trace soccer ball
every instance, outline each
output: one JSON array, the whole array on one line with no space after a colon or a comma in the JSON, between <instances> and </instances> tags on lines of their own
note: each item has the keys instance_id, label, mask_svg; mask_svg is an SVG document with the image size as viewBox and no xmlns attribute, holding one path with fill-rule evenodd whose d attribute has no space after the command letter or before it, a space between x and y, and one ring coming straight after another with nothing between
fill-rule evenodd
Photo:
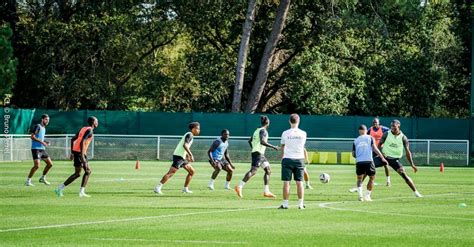
<instances>
[{"instance_id":1,"label":"soccer ball","mask_svg":"<svg viewBox=\"0 0 474 247\"><path fill-rule=\"evenodd\" d=\"M328 183L330 181L330 177L329 174L325 173L321 173L323 174L320 174L319 178L321 182L322 183Z\"/></svg>"}]
</instances>

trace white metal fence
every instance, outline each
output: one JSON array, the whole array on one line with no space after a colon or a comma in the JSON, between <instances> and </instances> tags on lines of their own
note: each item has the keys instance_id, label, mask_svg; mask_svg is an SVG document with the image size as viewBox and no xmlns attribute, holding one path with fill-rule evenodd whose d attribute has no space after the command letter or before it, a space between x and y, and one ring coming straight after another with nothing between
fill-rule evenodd
<instances>
[{"instance_id":1,"label":"white metal fence","mask_svg":"<svg viewBox=\"0 0 474 247\"><path fill-rule=\"evenodd\" d=\"M145 160L170 160L173 152L181 136L138 135L101 135L97 134L89 149L89 158L97 160L132 160L136 159ZM447 166L467 166L469 162L468 148L469 140L432 140L410 139L410 146L416 165L436 165L442 162ZM31 160L31 140L29 135L0 135L0 161L8 161ZM308 138L306 147L308 151L331 152L337 152L339 164L341 161L341 152L351 152L353 139L347 138ZM47 135L45 139L51 143L46 150L54 160L68 159L70 150L70 142L73 135ZM231 137L229 141L229 152L233 161L248 162L250 158L250 149L247 141L249 137ZM212 142L218 137L202 136L194 138L192 149L196 161L207 161L207 152ZM279 161L281 156L279 151L267 150L266 155L270 161ZM274 145L279 145L280 138L273 138L268 139Z\"/></svg>"}]
</instances>

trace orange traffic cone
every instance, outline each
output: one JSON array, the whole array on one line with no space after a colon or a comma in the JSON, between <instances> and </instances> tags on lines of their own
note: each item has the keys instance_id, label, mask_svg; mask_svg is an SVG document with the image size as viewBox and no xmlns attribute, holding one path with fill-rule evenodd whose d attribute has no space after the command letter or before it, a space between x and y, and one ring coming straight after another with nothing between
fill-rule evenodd
<instances>
[{"instance_id":1,"label":"orange traffic cone","mask_svg":"<svg viewBox=\"0 0 474 247\"><path fill-rule=\"evenodd\" d=\"M136 163L135 169L138 170L140 169L140 162L137 158Z\"/></svg>"},{"instance_id":2,"label":"orange traffic cone","mask_svg":"<svg viewBox=\"0 0 474 247\"><path fill-rule=\"evenodd\" d=\"M444 163L441 163L440 166L440 172L444 172Z\"/></svg>"}]
</instances>

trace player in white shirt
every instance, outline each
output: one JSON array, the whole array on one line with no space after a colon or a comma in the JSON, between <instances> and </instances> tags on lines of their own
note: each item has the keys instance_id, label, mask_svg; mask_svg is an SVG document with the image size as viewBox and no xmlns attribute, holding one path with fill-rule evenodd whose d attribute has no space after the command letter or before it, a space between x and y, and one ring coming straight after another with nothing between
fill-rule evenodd
<instances>
[{"instance_id":1,"label":"player in white shirt","mask_svg":"<svg viewBox=\"0 0 474 247\"><path fill-rule=\"evenodd\" d=\"M283 192L283 201L279 209L288 209L288 203L290 191L290 182L293 178L296 182L299 203L298 209L304 209L304 188L303 181L305 165L305 159L307 162L307 153L305 149L305 145L307 136L306 132L298 128L300 120L299 116L296 114L292 114L289 121L291 126L291 128L283 132L281 139L282 161L282 170Z\"/></svg>"}]
</instances>

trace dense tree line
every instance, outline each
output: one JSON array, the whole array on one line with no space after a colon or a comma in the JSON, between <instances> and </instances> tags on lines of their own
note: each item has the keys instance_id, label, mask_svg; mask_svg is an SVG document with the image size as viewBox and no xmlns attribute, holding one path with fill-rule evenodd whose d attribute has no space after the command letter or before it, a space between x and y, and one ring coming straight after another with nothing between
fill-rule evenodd
<instances>
[{"instance_id":1,"label":"dense tree line","mask_svg":"<svg viewBox=\"0 0 474 247\"><path fill-rule=\"evenodd\" d=\"M264 0L234 1L93 1L70 0L16 1L7 0L0 4L0 50L2 57L0 64L0 93L13 93L12 104L18 107L34 108L137 110L226 112L233 111L288 113L354 115L389 115L435 117L467 117L469 110L471 34L470 25L470 1L454 0L437 1L413 0L362 0L268 1ZM16 66L16 74L11 75L12 67Z\"/></svg>"}]
</instances>

